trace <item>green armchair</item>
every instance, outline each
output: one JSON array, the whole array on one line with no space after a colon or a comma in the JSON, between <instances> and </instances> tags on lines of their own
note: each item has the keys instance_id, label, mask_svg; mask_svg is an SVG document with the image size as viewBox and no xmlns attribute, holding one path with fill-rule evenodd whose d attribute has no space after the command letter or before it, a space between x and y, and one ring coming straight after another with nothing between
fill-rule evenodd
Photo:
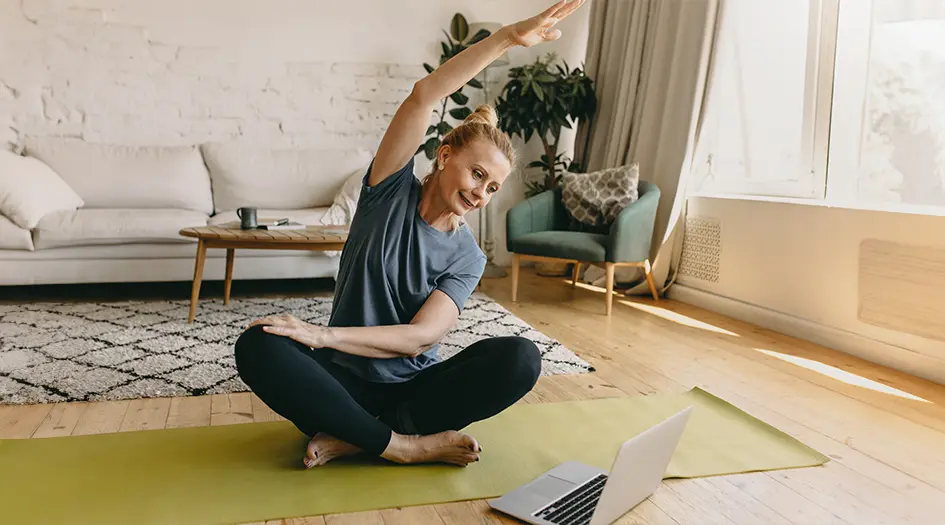
<instances>
[{"instance_id":1,"label":"green armchair","mask_svg":"<svg viewBox=\"0 0 945 525\"><path fill-rule=\"evenodd\" d=\"M606 314L611 315L615 267L620 266L642 267L654 300L660 299L652 277L649 254L660 195L659 187L651 183L640 180L638 188L639 198L620 212L615 221L606 229L599 231L573 231L568 227L571 220L561 199L561 188L549 190L525 200L508 210L506 225L506 249L513 254L512 283L512 300L516 302L520 260L530 260L574 263L572 286L576 284L581 263L604 263L606 270Z\"/></svg>"}]
</instances>

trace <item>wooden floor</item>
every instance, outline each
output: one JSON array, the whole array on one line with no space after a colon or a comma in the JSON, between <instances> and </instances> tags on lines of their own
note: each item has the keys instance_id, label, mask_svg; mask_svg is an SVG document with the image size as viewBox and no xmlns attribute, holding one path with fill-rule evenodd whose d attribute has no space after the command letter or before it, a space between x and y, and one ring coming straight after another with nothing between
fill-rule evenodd
<instances>
[{"instance_id":1,"label":"wooden floor","mask_svg":"<svg viewBox=\"0 0 945 525\"><path fill-rule=\"evenodd\" d=\"M612 317L604 316L603 290L582 286L572 289L565 279L539 277L523 269L518 305L510 302L509 278L484 281L482 289L524 320L561 342L598 368L595 374L543 377L523 402L541 402L684 391L699 385L833 458L823 467L664 482L656 494L623 518L619 524L826 524L945 523L945 387L922 380L802 341L673 301L617 297ZM266 421L278 417L250 393L200 397L113 402L0 407L0 438L23 438ZM513 523L478 501L270 522L266 524L434 524Z\"/></svg>"}]
</instances>

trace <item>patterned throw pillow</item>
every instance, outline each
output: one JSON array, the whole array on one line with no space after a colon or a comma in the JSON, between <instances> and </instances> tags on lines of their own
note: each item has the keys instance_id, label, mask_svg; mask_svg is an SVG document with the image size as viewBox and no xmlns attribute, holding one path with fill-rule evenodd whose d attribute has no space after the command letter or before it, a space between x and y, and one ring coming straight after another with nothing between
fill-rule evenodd
<instances>
[{"instance_id":1,"label":"patterned throw pillow","mask_svg":"<svg viewBox=\"0 0 945 525\"><path fill-rule=\"evenodd\" d=\"M562 202L572 218L581 223L596 227L602 227L610 225L625 207L638 199L639 167L638 162L633 164L584 174L578 173L565 173L562 178Z\"/></svg>"}]
</instances>

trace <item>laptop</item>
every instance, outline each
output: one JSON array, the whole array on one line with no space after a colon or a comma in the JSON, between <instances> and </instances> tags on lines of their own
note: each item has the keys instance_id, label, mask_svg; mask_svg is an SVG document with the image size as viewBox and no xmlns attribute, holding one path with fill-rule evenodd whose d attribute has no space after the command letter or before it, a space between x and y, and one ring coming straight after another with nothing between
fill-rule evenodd
<instances>
[{"instance_id":1,"label":"laptop","mask_svg":"<svg viewBox=\"0 0 945 525\"><path fill-rule=\"evenodd\" d=\"M621 444L610 473L578 462L565 462L546 472L534 480L488 503L493 509L531 524L540 525L609 525L654 493L660 484L692 411L691 406Z\"/></svg>"}]
</instances>

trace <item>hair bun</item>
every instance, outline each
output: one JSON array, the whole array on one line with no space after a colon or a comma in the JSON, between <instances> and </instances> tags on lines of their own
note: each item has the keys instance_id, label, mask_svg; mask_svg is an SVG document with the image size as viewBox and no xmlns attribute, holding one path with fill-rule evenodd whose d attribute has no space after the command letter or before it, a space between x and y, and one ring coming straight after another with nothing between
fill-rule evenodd
<instances>
[{"instance_id":1,"label":"hair bun","mask_svg":"<svg viewBox=\"0 0 945 525\"><path fill-rule=\"evenodd\" d=\"M464 119L464 123L478 123L488 125L492 127L497 127L498 123L498 117L494 108L490 105L481 105L476 108L476 110Z\"/></svg>"}]
</instances>

